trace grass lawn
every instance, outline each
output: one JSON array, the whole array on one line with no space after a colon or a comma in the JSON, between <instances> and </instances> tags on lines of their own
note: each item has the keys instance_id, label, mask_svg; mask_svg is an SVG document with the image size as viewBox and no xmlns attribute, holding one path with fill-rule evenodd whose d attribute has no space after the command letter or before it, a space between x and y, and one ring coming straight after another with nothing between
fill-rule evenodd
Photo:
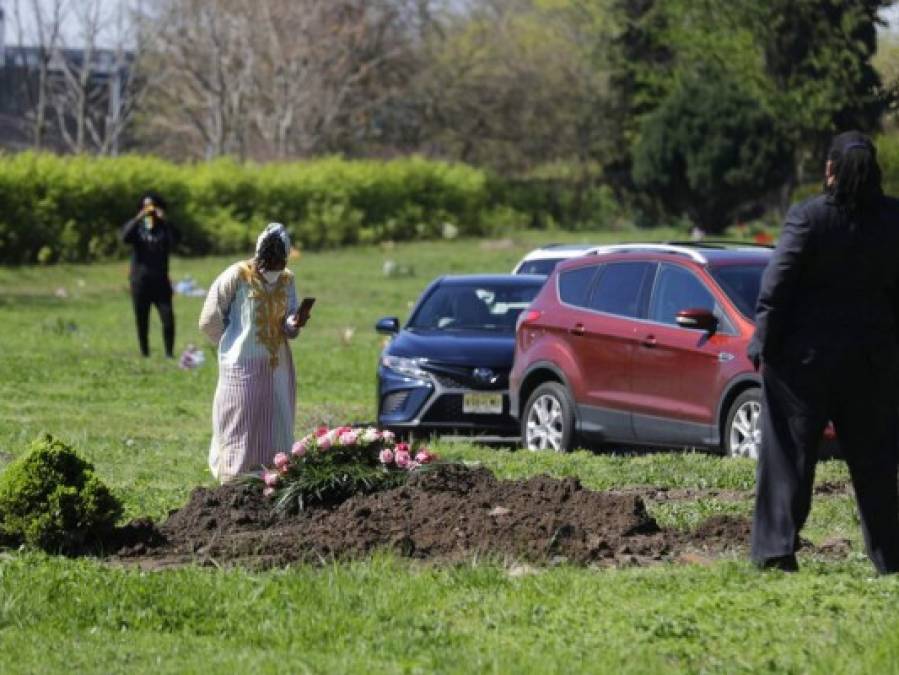
<instances>
[{"instance_id":1,"label":"grass lawn","mask_svg":"<svg viewBox=\"0 0 899 675\"><path fill-rule=\"evenodd\" d=\"M726 559L707 567L674 564L644 569L598 570L559 566L519 576L509 560L475 560L455 566L419 565L386 555L351 564L297 567L265 573L195 567L150 573L110 567L94 560L69 560L25 552L0 553L0 673L156 671L161 672L736 672L899 672L899 580L878 577L860 552L841 563L804 559L799 575L759 574L741 559ZM208 365L187 373L162 357L159 320L151 319L151 359L138 358L124 262L87 266L0 268L0 467L45 431L75 445L124 500L127 516L148 515L159 518L183 503L193 486L213 484L205 463L216 374L213 354L195 327L202 299L176 297L179 352L187 343L204 344ZM507 271L526 250L547 240L609 241L609 237L523 233L508 240L435 242L306 254L294 264L300 294L318 297L312 322L293 346L298 376L298 432L320 423L373 420L375 364L382 340L371 328L378 317L395 313L402 318L427 282L440 273ZM437 444L441 455L483 462L501 476L576 475L594 489L642 485L752 490L754 464L696 453L538 455L462 444ZM846 537L861 551L856 511L851 496L817 496L806 536L815 541ZM750 513L749 500L702 499L661 503L653 511L662 524L688 528L713 513ZM175 259L172 280L190 274L205 288L232 258ZM844 464L821 464L818 481L847 479ZM387 278L381 270L388 259L411 268L409 276Z\"/></svg>"}]
</instances>

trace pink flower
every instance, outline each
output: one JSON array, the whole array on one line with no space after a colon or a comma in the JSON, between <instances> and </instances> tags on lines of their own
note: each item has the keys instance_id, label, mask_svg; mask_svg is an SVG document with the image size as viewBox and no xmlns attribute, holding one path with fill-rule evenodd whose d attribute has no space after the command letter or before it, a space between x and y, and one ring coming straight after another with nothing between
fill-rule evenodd
<instances>
[{"instance_id":1,"label":"pink flower","mask_svg":"<svg viewBox=\"0 0 899 675\"><path fill-rule=\"evenodd\" d=\"M320 426L314 432L316 437L320 437L323 436L329 432L329 430L327 426Z\"/></svg>"},{"instance_id":2,"label":"pink flower","mask_svg":"<svg viewBox=\"0 0 899 675\"><path fill-rule=\"evenodd\" d=\"M386 449L381 450L379 454L379 460L382 464L387 465L393 462L394 458L394 453L390 449Z\"/></svg>"},{"instance_id":3,"label":"pink flower","mask_svg":"<svg viewBox=\"0 0 899 675\"><path fill-rule=\"evenodd\" d=\"M332 445L332 441L329 433L322 436L318 437L317 448L322 451L328 450Z\"/></svg>"},{"instance_id":4,"label":"pink flower","mask_svg":"<svg viewBox=\"0 0 899 675\"><path fill-rule=\"evenodd\" d=\"M415 456L415 461L421 464L428 464L436 459L436 455L430 452L430 450L426 448L422 448Z\"/></svg>"},{"instance_id":5,"label":"pink flower","mask_svg":"<svg viewBox=\"0 0 899 675\"><path fill-rule=\"evenodd\" d=\"M338 440L340 445L345 446L354 446L358 439L358 433L352 430L341 432Z\"/></svg>"},{"instance_id":6,"label":"pink flower","mask_svg":"<svg viewBox=\"0 0 899 675\"><path fill-rule=\"evenodd\" d=\"M394 460L396 464L399 468L407 468L411 461L411 457L408 451L404 450L401 450L399 444L394 456Z\"/></svg>"},{"instance_id":7,"label":"pink flower","mask_svg":"<svg viewBox=\"0 0 899 675\"><path fill-rule=\"evenodd\" d=\"M293 444L291 452L295 457L300 457L304 456L309 446L311 440L309 436L307 436Z\"/></svg>"},{"instance_id":8,"label":"pink flower","mask_svg":"<svg viewBox=\"0 0 899 675\"><path fill-rule=\"evenodd\" d=\"M395 434L391 431L385 430L380 432L381 438L385 443L392 444L395 440Z\"/></svg>"},{"instance_id":9,"label":"pink flower","mask_svg":"<svg viewBox=\"0 0 899 675\"><path fill-rule=\"evenodd\" d=\"M266 497L270 497L274 495L275 491L276 490L272 487L265 487L263 491L263 496Z\"/></svg>"},{"instance_id":10,"label":"pink flower","mask_svg":"<svg viewBox=\"0 0 899 675\"><path fill-rule=\"evenodd\" d=\"M277 472L264 471L263 476L263 481L267 487L274 488L278 486L280 478Z\"/></svg>"},{"instance_id":11,"label":"pink flower","mask_svg":"<svg viewBox=\"0 0 899 675\"><path fill-rule=\"evenodd\" d=\"M411 472L420 467L420 463L416 461L410 461L405 468L406 468L406 470Z\"/></svg>"},{"instance_id":12,"label":"pink flower","mask_svg":"<svg viewBox=\"0 0 899 675\"><path fill-rule=\"evenodd\" d=\"M401 452L410 453L410 447L408 443L400 443L396 444L395 448L396 452Z\"/></svg>"},{"instance_id":13,"label":"pink flower","mask_svg":"<svg viewBox=\"0 0 899 675\"><path fill-rule=\"evenodd\" d=\"M273 461L275 466L278 470L283 472L290 464L290 459L288 455L283 452L278 452L274 457Z\"/></svg>"}]
</instances>

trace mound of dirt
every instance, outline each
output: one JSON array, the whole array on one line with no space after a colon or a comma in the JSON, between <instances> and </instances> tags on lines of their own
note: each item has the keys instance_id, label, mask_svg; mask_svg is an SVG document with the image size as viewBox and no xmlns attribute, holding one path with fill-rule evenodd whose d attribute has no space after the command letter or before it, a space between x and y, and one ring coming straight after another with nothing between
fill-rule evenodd
<instances>
[{"instance_id":1,"label":"mound of dirt","mask_svg":"<svg viewBox=\"0 0 899 675\"><path fill-rule=\"evenodd\" d=\"M720 551L746 547L749 543L751 535L751 521L747 519L728 515L717 515L709 518L698 525L690 534L688 538L696 546L704 549Z\"/></svg>"},{"instance_id":2,"label":"mound of dirt","mask_svg":"<svg viewBox=\"0 0 899 675\"><path fill-rule=\"evenodd\" d=\"M524 480L498 480L487 469L448 464L412 475L405 486L373 494L356 496L335 507L309 509L293 516L274 515L271 502L251 486L229 485L214 489L196 488L183 508L175 511L158 527L143 519L120 529L110 546L119 545L116 559L151 568L192 562L260 567L282 566L293 562L359 558L385 548L416 559L458 560L478 555L543 563L566 561L580 564L627 565L674 559L685 551L698 549L714 553L747 546L750 524L743 519L719 517L708 520L692 533L662 529L647 512L644 498L638 493L590 491L575 478L555 479L544 475Z\"/></svg>"}]
</instances>

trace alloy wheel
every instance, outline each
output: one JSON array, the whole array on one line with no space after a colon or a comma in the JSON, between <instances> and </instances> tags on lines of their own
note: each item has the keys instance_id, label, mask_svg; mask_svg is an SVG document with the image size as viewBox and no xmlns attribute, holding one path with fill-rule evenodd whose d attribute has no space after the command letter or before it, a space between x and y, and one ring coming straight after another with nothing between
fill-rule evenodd
<instances>
[{"instance_id":1,"label":"alloy wheel","mask_svg":"<svg viewBox=\"0 0 899 675\"><path fill-rule=\"evenodd\" d=\"M535 399L528 412L526 431L526 448L533 451L552 450L558 452L562 452L563 427L562 404L557 398L548 394L544 394Z\"/></svg>"},{"instance_id":2,"label":"alloy wheel","mask_svg":"<svg viewBox=\"0 0 899 675\"><path fill-rule=\"evenodd\" d=\"M756 400L749 400L740 405L733 416L728 433L728 455L736 457L745 457L753 459L758 459L761 440L761 430L760 425L761 403Z\"/></svg>"}]
</instances>

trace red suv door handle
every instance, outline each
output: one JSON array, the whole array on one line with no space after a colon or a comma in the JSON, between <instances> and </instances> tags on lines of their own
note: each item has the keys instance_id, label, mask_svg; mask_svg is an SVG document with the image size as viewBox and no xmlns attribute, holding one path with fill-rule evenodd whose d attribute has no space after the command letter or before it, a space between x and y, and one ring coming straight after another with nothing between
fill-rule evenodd
<instances>
[{"instance_id":1,"label":"red suv door handle","mask_svg":"<svg viewBox=\"0 0 899 675\"><path fill-rule=\"evenodd\" d=\"M581 323L576 323L573 328L570 329L570 333L576 336L583 336L585 333L585 326Z\"/></svg>"},{"instance_id":2,"label":"red suv door handle","mask_svg":"<svg viewBox=\"0 0 899 675\"><path fill-rule=\"evenodd\" d=\"M657 344L657 338L653 335L648 335L642 340L642 345L646 347L655 347Z\"/></svg>"}]
</instances>

